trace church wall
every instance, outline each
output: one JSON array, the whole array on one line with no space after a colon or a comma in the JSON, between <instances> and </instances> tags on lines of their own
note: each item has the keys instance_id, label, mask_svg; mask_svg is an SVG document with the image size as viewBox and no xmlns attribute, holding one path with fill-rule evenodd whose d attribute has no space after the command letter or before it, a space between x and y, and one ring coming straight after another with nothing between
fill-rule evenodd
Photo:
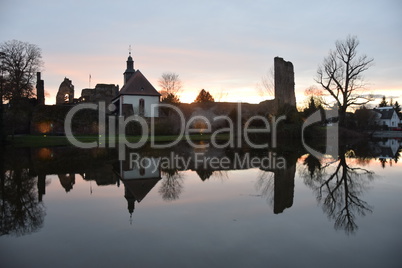
<instances>
[{"instance_id":1,"label":"church wall","mask_svg":"<svg viewBox=\"0 0 402 268\"><path fill-rule=\"evenodd\" d=\"M152 108L152 104L156 104L155 105L159 104L159 96L141 96L129 95L125 95L123 99L123 104L131 104L133 107L134 113L137 114L139 113L139 103L140 99L144 99L144 117L150 117L153 113ZM159 113L158 108L154 109L154 117L159 117Z\"/></svg>"},{"instance_id":2,"label":"church wall","mask_svg":"<svg viewBox=\"0 0 402 268\"><path fill-rule=\"evenodd\" d=\"M157 167L157 162L155 158L140 157L140 155L138 161L140 161L144 164L145 168L143 169L136 167L135 163L134 166L131 170L122 170L122 174L124 179L140 179L155 178L160 177L160 169L158 165Z\"/></svg>"}]
</instances>

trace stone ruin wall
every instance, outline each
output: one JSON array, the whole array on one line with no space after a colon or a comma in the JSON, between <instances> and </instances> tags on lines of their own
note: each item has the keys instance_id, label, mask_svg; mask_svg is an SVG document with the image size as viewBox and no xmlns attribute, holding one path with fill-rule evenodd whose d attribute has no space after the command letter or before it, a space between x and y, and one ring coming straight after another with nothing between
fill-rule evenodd
<instances>
[{"instance_id":1,"label":"stone ruin wall","mask_svg":"<svg viewBox=\"0 0 402 268\"><path fill-rule=\"evenodd\" d=\"M97 84L95 88L87 88L82 90L80 99L74 99L74 87L71 80L66 77L61 84L59 88L58 92L56 96L56 105L69 104L77 103L82 102L88 102L97 103L101 101L105 101L108 105L111 101L111 100L117 96L119 91L119 87L113 84Z\"/></svg>"},{"instance_id":2,"label":"stone ruin wall","mask_svg":"<svg viewBox=\"0 0 402 268\"><path fill-rule=\"evenodd\" d=\"M65 78L63 82L61 84L59 88L58 92L56 96L56 105L67 104L65 103L69 104L74 103L74 85L72 85L72 81L70 79L66 78Z\"/></svg>"},{"instance_id":3,"label":"stone ruin wall","mask_svg":"<svg viewBox=\"0 0 402 268\"><path fill-rule=\"evenodd\" d=\"M97 103L101 101L105 101L106 105L112 102L110 101L117 96L119 91L119 87L113 84L97 84L95 88L94 89L90 88L83 89L81 95L80 102L92 102Z\"/></svg>"}]
</instances>

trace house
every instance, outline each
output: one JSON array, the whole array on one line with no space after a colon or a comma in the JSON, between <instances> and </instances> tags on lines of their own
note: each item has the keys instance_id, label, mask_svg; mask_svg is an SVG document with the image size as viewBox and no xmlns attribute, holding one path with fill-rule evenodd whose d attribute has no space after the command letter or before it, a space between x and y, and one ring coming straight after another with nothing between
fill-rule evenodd
<instances>
[{"instance_id":1,"label":"house","mask_svg":"<svg viewBox=\"0 0 402 268\"><path fill-rule=\"evenodd\" d=\"M375 120L376 124L382 126L386 126L389 128L398 128L401 123L401 121L397 113L393 107L380 107L373 109L377 114Z\"/></svg>"},{"instance_id":2,"label":"house","mask_svg":"<svg viewBox=\"0 0 402 268\"><path fill-rule=\"evenodd\" d=\"M140 71L134 69L134 62L130 51L127 61L127 67L124 73L124 84L117 96L112 101L116 106L120 116L128 116L133 114L148 117L159 117L159 111L157 106L160 102L160 94Z\"/></svg>"}]
</instances>

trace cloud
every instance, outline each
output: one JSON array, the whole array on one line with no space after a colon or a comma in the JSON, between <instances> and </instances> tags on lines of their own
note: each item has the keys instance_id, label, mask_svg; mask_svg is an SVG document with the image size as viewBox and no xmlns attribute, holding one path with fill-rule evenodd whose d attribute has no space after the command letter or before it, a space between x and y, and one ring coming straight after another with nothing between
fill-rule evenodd
<instances>
[{"instance_id":1,"label":"cloud","mask_svg":"<svg viewBox=\"0 0 402 268\"><path fill-rule=\"evenodd\" d=\"M360 96L364 98L370 98L368 97L375 99L382 99L385 95L386 99L397 99L401 97L402 96L390 96L383 94L364 94Z\"/></svg>"}]
</instances>

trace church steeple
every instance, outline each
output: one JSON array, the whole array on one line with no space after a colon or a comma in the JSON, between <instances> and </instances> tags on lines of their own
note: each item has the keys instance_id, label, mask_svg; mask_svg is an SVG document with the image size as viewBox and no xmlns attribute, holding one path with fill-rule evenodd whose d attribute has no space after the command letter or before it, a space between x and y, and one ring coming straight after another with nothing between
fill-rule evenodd
<instances>
[{"instance_id":1,"label":"church steeple","mask_svg":"<svg viewBox=\"0 0 402 268\"><path fill-rule=\"evenodd\" d=\"M131 54L131 46L130 44L129 51L129 56L126 63L127 63L127 67L125 72L124 73L124 83L125 85L130 78L135 72L134 66L134 62L132 57Z\"/></svg>"}]
</instances>

